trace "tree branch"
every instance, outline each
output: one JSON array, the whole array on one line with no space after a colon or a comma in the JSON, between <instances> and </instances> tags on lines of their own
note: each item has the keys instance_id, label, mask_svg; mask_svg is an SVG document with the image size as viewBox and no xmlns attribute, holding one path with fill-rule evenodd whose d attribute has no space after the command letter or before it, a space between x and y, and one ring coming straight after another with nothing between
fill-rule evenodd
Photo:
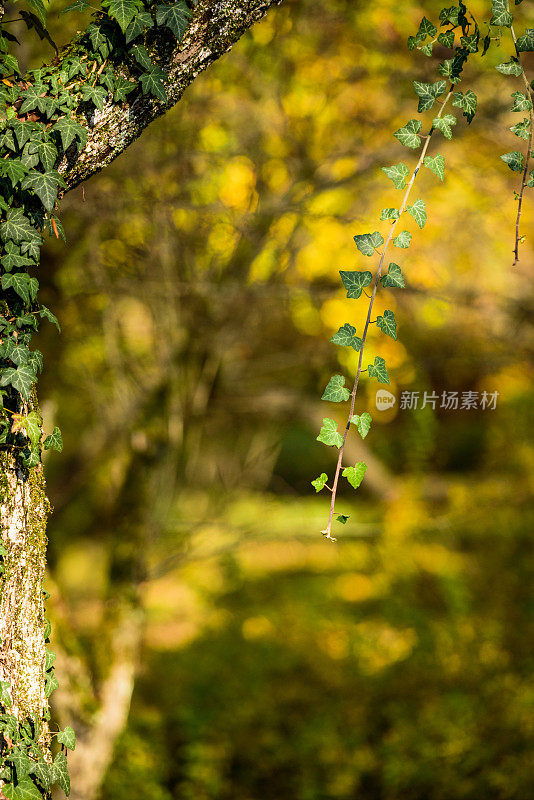
<instances>
[{"instance_id":1,"label":"tree branch","mask_svg":"<svg viewBox=\"0 0 534 800\"><path fill-rule=\"evenodd\" d=\"M106 102L102 111L96 110L90 121L87 142L80 154L71 148L59 168L67 184L67 191L74 188L110 163L135 141L149 124L167 111L179 101L185 90L203 70L229 50L250 27L264 16L270 7L279 5L283 0L200 0L193 12L187 32L177 47L173 47L173 40L166 28L156 29L151 33L150 54L154 61L169 73L165 83L167 102L163 102L153 97L139 94L129 96L129 102ZM115 65L114 69L126 77L131 74L127 61ZM62 58L68 58L71 54L72 43L62 51ZM87 119L80 110L79 121L87 127ZM61 69L61 57L56 69Z\"/></svg>"}]
</instances>

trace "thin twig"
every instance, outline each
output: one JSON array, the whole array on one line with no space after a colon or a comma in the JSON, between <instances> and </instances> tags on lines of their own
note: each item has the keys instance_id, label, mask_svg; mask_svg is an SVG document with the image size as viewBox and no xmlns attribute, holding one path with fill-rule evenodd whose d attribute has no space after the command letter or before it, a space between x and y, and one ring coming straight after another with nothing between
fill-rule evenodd
<instances>
[{"instance_id":1,"label":"thin twig","mask_svg":"<svg viewBox=\"0 0 534 800\"><path fill-rule=\"evenodd\" d=\"M531 88L522 63L520 54L517 48L517 39L513 25L511 23L510 29L516 50L516 55L519 63L522 69L522 78L526 88L526 96L531 100L531 107L529 110L529 132L528 147L525 156L521 187L519 193L515 232L514 258L513 267L519 262L519 253L520 235L519 230L524 190L526 186L528 169L532 153L533 137L533 125L534 121L533 117ZM507 9L509 13L509 2L507 1Z\"/></svg>"},{"instance_id":2,"label":"thin twig","mask_svg":"<svg viewBox=\"0 0 534 800\"><path fill-rule=\"evenodd\" d=\"M335 538L331 536L331 530L340 471L341 471L344 449L354 411L355 402L360 376L362 372L362 366L363 354L371 318L372 309L385 259L388 247L392 239L396 227L402 215L406 208L408 199L417 174L424 161L434 129L432 126L425 140L418 162L407 186L397 220L392 221L381 255L377 271L374 279L373 288L363 333L357 371L352 391L350 396L351 400L350 409L341 447L340 447L333 484L329 518L327 526L322 532L326 538L335 541ZM452 93L452 87L444 100L437 117L440 118Z\"/></svg>"}]
</instances>

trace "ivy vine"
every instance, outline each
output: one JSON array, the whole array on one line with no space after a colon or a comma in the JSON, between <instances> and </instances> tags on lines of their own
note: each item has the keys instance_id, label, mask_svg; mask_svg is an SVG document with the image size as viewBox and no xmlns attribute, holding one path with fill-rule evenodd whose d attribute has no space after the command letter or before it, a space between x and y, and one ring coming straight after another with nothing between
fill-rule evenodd
<instances>
[{"instance_id":1,"label":"ivy vine","mask_svg":"<svg viewBox=\"0 0 534 800\"><path fill-rule=\"evenodd\" d=\"M509 78L521 79L523 91L512 91L511 111L522 115L522 119L509 129L514 135L527 143L524 150L513 150L499 156L512 171L521 173L521 185L515 194L517 201L513 266L519 261L519 247L525 237L519 233L524 189L534 187L534 170L530 169L533 143L533 82L529 83L522 61L522 53L534 51L534 29L528 28L520 37L516 35L508 0L492 0L492 17L484 26L484 32L463 2L441 9L438 26L424 16L416 33L408 38L408 50L417 50L430 58L436 44L451 51L451 56L437 65L439 76L432 84L414 80L414 90L418 99L417 114L424 115L432 110L432 119L414 117L394 133L399 143L410 150L419 151L417 163L412 170L403 162L382 168L396 189L404 192L398 208L381 209L380 221L390 223L386 237L378 230L353 236L358 251L365 257L379 256L376 271L340 271L340 277L349 299L359 299L364 293L369 299L367 317L360 337L352 323L345 322L330 341L342 347L352 347L359 355L357 370L352 389L345 386L346 378L339 374L331 376L322 396L323 400L336 403L349 402L349 411L345 430L341 433L335 420L325 417L317 440L339 450L333 481L329 484L328 475L324 472L311 482L317 493L325 488L331 493L329 517L322 535L333 541L332 528L334 519L344 525L350 516L337 513L335 507L340 475L356 490L362 483L367 467L364 462L343 466L344 448L352 425L363 440L369 432L372 421L370 413L353 414L360 378L363 373L383 384L390 384L390 379L385 359L378 355L364 368L364 351L370 325L374 324L387 336L397 340L397 325L394 312L387 308L372 321L371 317L379 286L388 290L399 290L406 287L402 266L392 261L385 267L390 244L404 251L410 246L412 234L405 230L396 231L405 214L411 214L420 230L427 224L426 202L420 198L408 203L417 176L422 166L433 172L441 182L445 176L445 159L441 153L428 154L430 143L440 136L451 140L458 119L448 108L459 108L470 125L477 111L477 96L472 89L457 90L466 62L477 54L485 56L492 44L506 38L506 29L513 51L509 60L496 66L496 71ZM435 103L442 105L436 115ZM422 134L426 122L427 134Z\"/></svg>"}]
</instances>

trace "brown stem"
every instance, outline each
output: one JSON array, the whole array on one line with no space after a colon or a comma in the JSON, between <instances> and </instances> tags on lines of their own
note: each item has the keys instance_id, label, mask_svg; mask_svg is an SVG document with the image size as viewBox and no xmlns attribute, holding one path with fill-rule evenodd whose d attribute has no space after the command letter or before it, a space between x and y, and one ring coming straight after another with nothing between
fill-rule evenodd
<instances>
[{"instance_id":1,"label":"brown stem","mask_svg":"<svg viewBox=\"0 0 534 800\"><path fill-rule=\"evenodd\" d=\"M392 239L396 227L406 208L408 200L413 184L426 155L434 129L432 127L427 136L418 161L407 186L397 219L392 221L381 255L377 271L374 280L372 293L369 304L367 316L363 332L357 371L353 388L350 396L351 400L349 415L343 436L343 441L339 451L332 491L329 519L327 526L322 532L326 538L335 542L335 538L331 536L331 529L335 506L338 482L342 464L344 449L350 426L350 422L354 412L355 401L362 367L363 355L374 301L376 294L388 247ZM437 117L440 118L452 93L452 87L444 100Z\"/></svg>"},{"instance_id":2,"label":"brown stem","mask_svg":"<svg viewBox=\"0 0 534 800\"><path fill-rule=\"evenodd\" d=\"M513 25L511 23L510 29L516 50L517 59L522 68L522 78L526 88L526 96L531 99L531 107L529 111L530 130L527 151L525 155L524 164L521 187L519 193L515 232L514 258L513 267L519 262L519 253L520 235L519 230L522 208L523 195L527 182L527 177L528 169L532 152L533 138L533 117L531 89L528 79L526 75L519 51L517 49L517 39ZM509 12L509 2L507 1L507 9Z\"/></svg>"}]
</instances>

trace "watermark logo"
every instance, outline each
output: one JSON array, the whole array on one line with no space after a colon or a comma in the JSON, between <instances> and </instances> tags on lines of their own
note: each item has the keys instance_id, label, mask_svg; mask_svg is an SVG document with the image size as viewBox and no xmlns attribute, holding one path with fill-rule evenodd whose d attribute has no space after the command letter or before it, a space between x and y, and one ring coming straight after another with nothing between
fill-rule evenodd
<instances>
[{"instance_id":1,"label":"watermark logo","mask_svg":"<svg viewBox=\"0 0 534 800\"><path fill-rule=\"evenodd\" d=\"M385 390L377 390L375 400L376 408L380 411L384 411L394 406L396 402L396 397L391 393Z\"/></svg>"}]
</instances>

